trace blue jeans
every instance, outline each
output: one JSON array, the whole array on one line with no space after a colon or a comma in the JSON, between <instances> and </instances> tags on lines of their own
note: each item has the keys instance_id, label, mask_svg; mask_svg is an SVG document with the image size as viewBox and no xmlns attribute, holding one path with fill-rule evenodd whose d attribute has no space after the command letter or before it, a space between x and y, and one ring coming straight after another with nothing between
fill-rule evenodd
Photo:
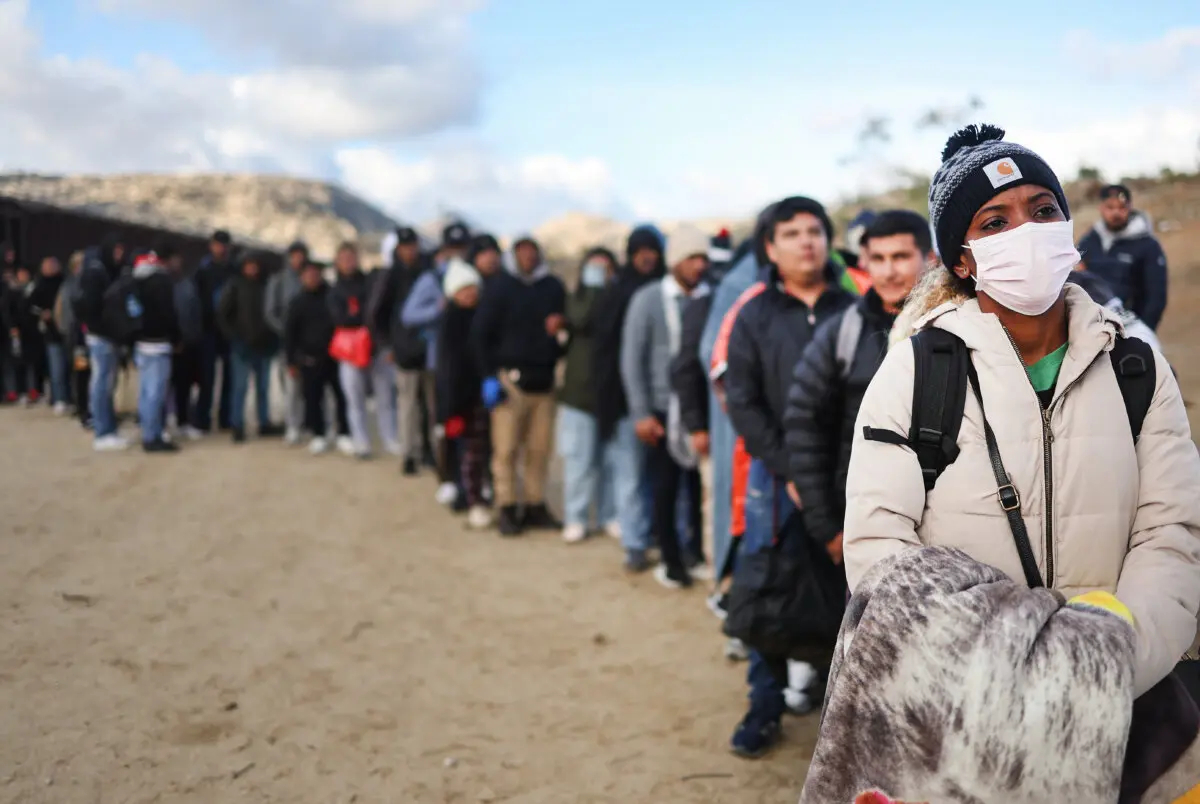
<instances>
[{"instance_id":1,"label":"blue jeans","mask_svg":"<svg viewBox=\"0 0 1200 804\"><path fill-rule=\"evenodd\" d=\"M163 434L165 406L170 385L171 367L171 354L147 354L135 348L134 357L139 379L138 406L142 443L147 444L160 440Z\"/></svg>"},{"instance_id":2,"label":"blue jeans","mask_svg":"<svg viewBox=\"0 0 1200 804\"><path fill-rule=\"evenodd\" d=\"M712 493L713 503L712 510L713 552L712 560L714 569L719 572L728 564L728 559L734 547L731 531L732 501L732 468L735 442L737 437L727 416L721 408L716 395L710 392L710 435L711 439Z\"/></svg>"},{"instance_id":3,"label":"blue jeans","mask_svg":"<svg viewBox=\"0 0 1200 804\"><path fill-rule=\"evenodd\" d=\"M748 556L771 547L778 531L796 509L786 491L786 482L774 477L762 462L755 460L750 465L745 502L745 519L746 529L740 545L741 554ZM756 651L750 651L747 679L749 685L750 710L757 718L779 720L786 709L783 694L786 684L780 674L786 674L785 657L765 657ZM790 540L784 540L785 549Z\"/></svg>"},{"instance_id":4,"label":"blue jeans","mask_svg":"<svg viewBox=\"0 0 1200 804\"><path fill-rule=\"evenodd\" d=\"M65 349L63 343L45 343L46 357L50 377L51 397L51 404L67 403L69 396L67 361Z\"/></svg>"},{"instance_id":5,"label":"blue jeans","mask_svg":"<svg viewBox=\"0 0 1200 804\"><path fill-rule=\"evenodd\" d=\"M627 417L618 423L614 435L602 447L604 465L612 467L613 497L621 530L621 539L624 549L645 551L651 547L651 514L653 502L653 490L651 484L645 480L644 468L646 451L645 446L637 438L633 420Z\"/></svg>"},{"instance_id":6,"label":"blue jeans","mask_svg":"<svg viewBox=\"0 0 1200 804\"><path fill-rule=\"evenodd\" d=\"M89 388L89 401L93 419L94 434L96 438L112 435L118 431L113 398L118 368L118 354L115 345L106 339L88 335L87 340L91 366L91 378Z\"/></svg>"},{"instance_id":7,"label":"blue jeans","mask_svg":"<svg viewBox=\"0 0 1200 804\"><path fill-rule=\"evenodd\" d=\"M244 430L246 398L249 390L250 374L254 374L257 419L260 430L270 424L269 407L269 390L272 353L257 353L242 344L235 343L231 347L232 383L230 405L230 424L236 430Z\"/></svg>"},{"instance_id":8,"label":"blue jeans","mask_svg":"<svg viewBox=\"0 0 1200 804\"><path fill-rule=\"evenodd\" d=\"M603 525L617 518L614 481L618 468L617 464L618 450L602 449L597 433L596 421L593 415L567 405L560 404L558 411L556 439L558 453L563 462L564 482L564 517L566 524L588 526L594 502L598 524Z\"/></svg>"}]
</instances>

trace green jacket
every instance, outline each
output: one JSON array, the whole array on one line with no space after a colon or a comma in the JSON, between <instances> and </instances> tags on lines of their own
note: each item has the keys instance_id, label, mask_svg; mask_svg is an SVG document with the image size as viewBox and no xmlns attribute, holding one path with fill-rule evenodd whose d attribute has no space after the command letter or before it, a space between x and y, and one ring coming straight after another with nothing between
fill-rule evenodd
<instances>
[{"instance_id":1,"label":"green jacket","mask_svg":"<svg viewBox=\"0 0 1200 804\"><path fill-rule=\"evenodd\" d=\"M591 378L592 340L592 315L596 301L604 289L583 287L569 294L566 300L566 315L569 337L566 354L563 384L558 393L559 402L587 413L593 413L595 405L595 390Z\"/></svg>"}]
</instances>

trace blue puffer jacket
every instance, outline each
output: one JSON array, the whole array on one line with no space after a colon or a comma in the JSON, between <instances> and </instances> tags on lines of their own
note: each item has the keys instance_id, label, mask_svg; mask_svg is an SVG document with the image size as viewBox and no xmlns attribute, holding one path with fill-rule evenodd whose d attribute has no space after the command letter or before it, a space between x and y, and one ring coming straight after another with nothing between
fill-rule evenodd
<instances>
[{"instance_id":1,"label":"blue puffer jacket","mask_svg":"<svg viewBox=\"0 0 1200 804\"><path fill-rule=\"evenodd\" d=\"M1080 242L1078 248L1088 269L1109 284L1126 309L1133 313L1153 330L1157 329L1167 305L1168 277L1166 257L1160 244L1154 237L1149 218L1144 213L1133 212L1125 228L1119 232L1111 232L1101 219Z\"/></svg>"}]
</instances>

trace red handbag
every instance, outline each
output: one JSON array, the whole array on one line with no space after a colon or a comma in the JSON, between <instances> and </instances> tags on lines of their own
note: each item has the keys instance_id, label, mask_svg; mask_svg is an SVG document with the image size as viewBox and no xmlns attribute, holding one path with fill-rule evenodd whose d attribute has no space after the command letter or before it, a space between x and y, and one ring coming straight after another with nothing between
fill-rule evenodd
<instances>
[{"instance_id":1,"label":"red handbag","mask_svg":"<svg viewBox=\"0 0 1200 804\"><path fill-rule=\"evenodd\" d=\"M370 333L366 327L343 327L335 329L333 337L330 343L329 353L336 361L348 363L358 368L366 368L371 362L372 343Z\"/></svg>"}]
</instances>

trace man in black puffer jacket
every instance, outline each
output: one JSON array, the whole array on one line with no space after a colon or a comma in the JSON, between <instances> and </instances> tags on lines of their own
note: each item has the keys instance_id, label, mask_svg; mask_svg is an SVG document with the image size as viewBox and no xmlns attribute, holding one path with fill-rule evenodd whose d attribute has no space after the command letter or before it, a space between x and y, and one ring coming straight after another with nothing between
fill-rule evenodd
<instances>
[{"instance_id":1,"label":"man in black puffer jacket","mask_svg":"<svg viewBox=\"0 0 1200 804\"><path fill-rule=\"evenodd\" d=\"M80 275L77 297L72 301L76 319L82 325L88 350L91 369L91 382L89 390L89 405L93 419L94 438L93 448L98 451L115 451L124 449L129 445L118 433L113 397L119 362L118 346L106 326L104 319L106 291L120 277L126 252L125 246L117 235L110 235L98 249L88 252Z\"/></svg>"},{"instance_id":2,"label":"man in black puffer jacket","mask_svg":"<svg viewBox=\"0 0 1200 804\"><path fill-rule=\"evenodd\" d=\"M305 425L313 437L308 448L313 455L323 454L330 446L326 426L327 418L324 403L327 390L331 390L335 397L338 438L349 439L346 400L339 382L337 362L328 353L334 330L334 323L328 300L329 287L323 280L320 266L308 261L300 274L301 290L292 300L286 314L284 332L284 352L290 376L299 381L303 394L305 409Z\"/></svg>"},{"instance_id":3,"label":"man in black puffer jacket","mask_svg":"<svg viewBox=\"0 0 1200 804\"><path fill-rule=\"evenodd\" d=\"M233 371L230 410L233 442L238 443L245 441L244 409L249 386L250 373L254 374L259 436L272 437L282 435L282 428L272 424L269 417L270 364L278 346L278 339L267 322L265 313L266 281L263 275L262 260L258 255L251 253L242 258L240 274L227 282L221 293L217 308L217 323L224 337L229 343Z\"/></svg>"},{"instance_id":4,"label":"man in black puffer jacket","mask_svg":"<svg viewBox=\"0 0 1200 804\"><path fill-rule=\"evenodd\" d=\"M802 502L805 528L809 537L839 553L845 508L845 489L855 422L863 395L887 353L889 333L898 312L931 257L932 243L928 222L917 213L899 210L880 213L867 228L861 240L860 264L871 276L872 287L853 307L821 325L795 369L784 420L790 481Z\"/></svg>"},{"instance_id":5,"label":"man in black puffer jacket","mask_svg":"<svg viewBox=\"0 0 1200 804\"><path fill-rule=\"evenodd\" d=\"M170 385L172 354L181 337L175 302L174 282L157 253L152 251L135 256L133 275L134 296L141 307L140 323L134 343L134 356L139 378L138 407L143 449L149 453L174 453L179 447L164 439L164 418L167 393Z\"/></svg>"},{"instance_id":6,"label":"man in black puffer jacket","mask_svg":"<svg viewBox=\"0 0 1200 804\"><path fill-rule=\"evenodd\" d=\"M518 239L513 246L513 269L497 277L485 292L472 322L471 341L480 375L484 377L482 392L484 404L492 413L493 470L495 503L499 510L498 527L503 535L515 536L525 527L544 529L562 528L546 507L545 484L556 416L555 368L562 351L557 335L565 326L565 289L561 280L552 275L543 261L539 245L530 237ZM518 453L523 453L524 512L519 514L516 490L516 465Z\"/></svg>"},{"instance_id":7,"label":"man in black puffer jacket","mask_svg":"<svg viewBox=\"0 0 1200 804\"><path fill-rule=\"evenodd\" d=\"M738 313L729 338L725 379L726 405L732 423L752 459L747 480L744 532L739 555L746 557L769 549L779 535L797 532L796 505L784 489L789 471L783 426L786 400L793 370L818 326L853 304L854 297L840 286L840 274L829 253L833 227L822 205L807 197L790 197L769 208L760 249L760 263L771 267L763 292L747 301ZM786 656L767 656L752 650L749 663L750 709L730 741L733 752L748 759L766 754L776 743L785 704L783 691L787 681ZM786 538L780 542L784 550L797 551L797 538Z\"/></svg>"}]
</instances>

